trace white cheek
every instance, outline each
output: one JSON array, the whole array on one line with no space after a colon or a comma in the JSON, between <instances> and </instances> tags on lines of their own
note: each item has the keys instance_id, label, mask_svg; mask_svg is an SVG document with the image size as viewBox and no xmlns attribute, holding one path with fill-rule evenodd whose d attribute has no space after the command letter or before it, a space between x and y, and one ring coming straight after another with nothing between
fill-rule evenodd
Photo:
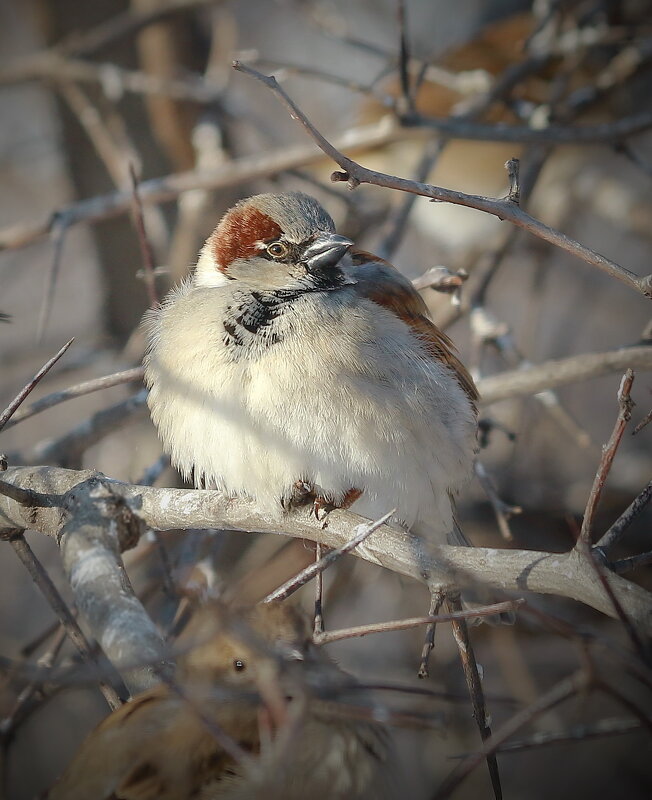
<instances>
[{"instance_id":1,"label":"white cheek","mask_svg":"<svg viewBox=\"0 0 652 800\"><path fill-rule=\"evenodd\" d=\"M217 267L214 259L206 244L200 254L195 270L193 282L195 286L200 287L212 288L225 285L229 280Z\"/></svg>"}]
</instances>

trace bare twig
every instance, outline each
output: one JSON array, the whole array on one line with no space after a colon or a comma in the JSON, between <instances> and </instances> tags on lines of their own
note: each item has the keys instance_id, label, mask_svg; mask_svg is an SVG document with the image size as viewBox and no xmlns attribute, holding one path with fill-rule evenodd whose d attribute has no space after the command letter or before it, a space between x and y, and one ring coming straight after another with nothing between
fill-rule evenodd
<instances>
[{"instance_id":1,"label":"bare twig","mask_svg":"<svg viewBox=\"0 0 652 800\"><path fill-rule=\"evenodd\" d=\"M111 387L142 380L143 376L143 367L139 366L127 370L88 380L62 390L54 392L41 398L30 405L19 409L4 426L7 430L15 425L63 402Z\"/></svg>"},{"instance_id":2,"label":"bare twig","mask_svg":"<svg viewBox=\"0 0 652 800\"><path fill-rule=\"evenodd\" d=\"M620 539L626 530L633 521L645 508L652 498L652 482L651 480L625 511L611 526L598 542L596 546L607 554Z\"/></svg>"},{"instance_id":3,"label":"bare twig","mask_svg":"<svg viewBox=\"0 0 652 800\"><path fill-rule=\"evenodd\" d=\"M502 500L497 491L492 480L482 462L476 459L474 463L474 471L477 478L491 504L503 539L509 542L513 541L513 537L509 525L509 520L512 515L522 513L522 507L511 505Z\"/></svg>"},{"instance_id":4,"label":"bare twig","mask_svg":"<svg viewBox=\"0 0 652 800\"><path fill-rule=\"evenodd\" d=\"M345 639L365 636L370 634L409 629L423 625L437 624L462 619L471 619L494 615L508 611L512 611L525 602L523 599L517 599L469 609L442 614L438 614L401 620L395 620L364 625L324 632L314 637L316 644L322 645Z\"/></svg>"},{"instance_id":5,"label":"bare twig","mask_svg":"<svg viewBox=\"0 0 652 800\"><path fill-rule=\"evenodd\" d=\"M67 223L65 219L60 219L53 225L51 233L51 239L53 243L53 251L49 269L46 274L46 285L40 311L37 329L37 342L41 342L45 333L53 304L57 280L59 275L64 243L68 228Z\"/></svg>"},{"instance_id":6,"label":"bare twig","mask_svg":"<svg viewBox=\"0 0 652 800\"><path fill-rule=\"evenodd\" d=\"M137 231L144 272L144 280L148 295L151 309L158 304L159 300L156 288L155 269L155 261L153 251L146 231L142 204L138 187L138 181L133 163L129 163L129 173L131 181L132 195L132 218Z\"/></svg>"},{"instance_id":7,"label":"bare twig","mask_svg":"<svg viewBox=\"0 0 652 800\"><path fill-rule=\"evenodd\" d=\"M478 362L470 365L479 372L480 368L482 349L487 342L494 346L512 368L522 370L529 368L531 364L519 351L509 326L499 320L483 305L474 304L471 308L470 324ZM554 391L548 389L533 396L565 433L570 434L580 447L588 447L591 442L590 437L565 409Z\"/></svg>"},{"instance_id":8,"label":"bare twig","mask_svg":"<svg viewBox=\"0 0 652 800\"><path fill-rule=\"evenodd\" d=\"M0 720L0 744L6 748L19 725L24 721L35 704L29 702L39 694L43 699L48 696L41 681L33 678L28 685L23 688L16 698L12 708L8 714ZM37 663L39 667L47 670L53 666L67 638L67 633L64 627L57 621L53 626L56 636L47 651L39 658Z\"/></svg>"},{"instance_id":9,"label":"bare twig","mask_svg":"<svg viewBox=\"0 0 652 800\"><path fill-rule=\"evenodd\" d=\"M84 635L76 620L66 605L47 572L38 560L24 537L23 532L20 532L10 538L10 543L17 555L48 602L67 634L82 656L84 660L90 663L96 663L90 644ZM100 682L99 687L111 710L119 707L121 703L119 696L113 688L104 682Z\"/></svg>"},{"instance_id":10,"label":"bare twig","mask_svg":"<svg viewBox=\"0 0 652 800\"><path fill-rule=\"evenodd\" d=\"M435 644L436 626L436 622L431 620L428 624L422 648L421 656L417 676L421 679L429 678L429 659ZM435 591L431 593L429 611L429 617L433 617L438 616L445 597L443 592Z\"/></svg>"},{"instance_id":11,"label":"bare twig","mask_svg":"<svg viewBox=\"0 0 652 800\"><path fill-rule=\"evenodd\" d=\"M23 460L28 463L44 462L74 466L80 463L83 452L112 432L143 412L146 403L147 391L143 389L135 395L97 412L61 436L53 440L47 440L37 445L29 458Z\"/></svg>"},{"instance_id":12,"label":"bare twig","mask_svg":"<svg viewBox=\"0 0 652 800\"><path fill-rule=\"evenodd\" d=\"M305 568L297 575L287 581L264 598L262 602L268 603L272 601L285 599L331 565L342 556L353 551L374 532L390 519L395 510L393 509L374 522L370 522L360 525L351 540L341 547L329 551L317 561Z\"/></svg>"},{"instance_id":13,"label":"bare twig","mask_svg":"<svg viewBox=\"0 0 652 800\"><path fill-rule=\"evenodd\" d=\"M315 596L314 605L313 628L313 638L316 638L324 633L323 602L323 571L320 571L315 578ZM323 555L323 548L320 543L316 543L315 548L315 562L318 563Z\"/></svg>"},{"instance_id":14,"label":"bare twig","mask_svg":"<svg viewBox=\"0 0 652 800\"><path fill-rule=\"evenodd\" d=\"M75 339L72 338L47 362L43 366L24 387L0 415L0 430L3 429L19 407L40 381L69 348Z\"/></svg>"},{"instance_id":15,"label":"bare twig","mask_svg":"<svg viewBox=\"0 0 652 800\"><path fill-rule=\"evenodd\" d=\"M413 98L411 89L409 68L410 56L407 31L405 0L397 0L397 15L399 34L399 73L402 97L401 98L403 111L408 112L413 110Z\"/></svg>"},{"instance_id":16,"label":"bare twig","mask_svg":"<svg viewBox=\"0 0 652 800\"><path fill-rule=\"evenodd\" d=\"M587 740L631 733L640 732L642 726L640 722L632 719L606 718L595 723L578 725L564 731L540 731L529 737L509 742L502 745L497 749L497 753L504 754L521 752L527 750L560 743L578 743Z\"/></svg>"},{"instance_id":17,"label":"bare twig","mask_svg":"<svg viewBox=\"0 0 652 800\"><path fill-rule=\"evenodd\" d=\"M199 189L217 189L240 185L244 182L276 174L291 169L323 161L323 153L311 145L303 146L283 147L266 153L235 159L214 168L187 171L145 181L139 185L139 195L144 206L166 202L188 191ZM10 226L0 231L0 250L21 248L45 236L63 219L68 228L81 223L92 223L126 213L131 207L131 191L118 191L108 194L94 197L68 205L42 218ZM352 151L378 146L394 141L419 137L418 133L403 130L396 124L384 119L376 123L351 129L334 141L340 146Z\"/></svg>"},{"instance_id":18,"label":"bare twig","mask_svg":"<svg viewBox=\"0 0 652 800\"><path fill-rule=\"evenodd\" d=\"M0 480L0 494L27 508L48 508L60 506L60 498L55 497L49 493L41 493L14 485L3 480Z\"/></svg>"},{"instance_id":19,"label":"bare twig","mask_svg":"<svg viewBox=\"0 0 652 800\"><path fill-rule=\"evenodd\" d=\"M646 566L652 563L652 550L645 553L615 561L610 565L616 574L624 574L640 567Z\"/></svg>"},{"instance_id":20,"label":"bare twig","mask_svg":"<svg viewBox=\"0 0 652 800\"><path fill-rule=\"evenodd\" d=\"M549 389L598 377L631 368L649 369L652 365L652 347L646 345L598 353L585 354L558 360L552 360L526 369L504 372L480 379L477 383L481 398L481 405L488 405L508 398L529 395Z\"/></svg>"},{"instance_id":21,"label":"bare twig","mask_svg":"<svg viewBox=\"0 0 652 800\"><path fill-rule=\"evenodd\" d=\"M126 10L116 14L88 30L81 32L76 32L55 47L55 51L67 54L89 55L107 46L116 40L136 33L147 26L173 15L199 9L206 5L213 4L216 0L164 0L149 8L130 7Z\"/></svg>"},{"instance_id":22,"label":"bare twig","mask_svg":"<svg viewBox=\"0 0 652 800\"><path fill-rule=\"evenodd\" d=\"M632 432L633 436L637 434L647 426L652 420L652 409L634 428Z\"/></svg>"},{"instance_id":23,"label":"bare twig","mask_svg":"<svg viewBox=\"0 0 652 800\"><path fill-rule=\"evenodd\" d=\"M526 708L516 713L492 735L478 752L470 755L461 762L444 781L435 794L433 800L444 800L449 797L465 778L490 754L496 752L501 745L522 727L546 711L587 688L589 684L589 680L583 671L578 672L564 679Z\"/></svg>"},{"instance_id":24,"label":"bare twig","mask_svg":"<svg viewBox=\"0 0 652 800\"><path fill-rule=\"evenodd\" d=\"M483 689L473 648L469 636L466 621L458 617L451 620L453 636L457 644L462 665L473 708L473 712L482 740L486 741L491 735L491 730L487 716ZM495 753L486 753L486 759L494 795L497 800L502 800L502 791L498 765ZM459 595L450 595L445 599L450 612L460 612L462 608Z\"/></svg>"},{"instance_id":25,"label":"bare twig","mask_svg":"<svg viewBox=\"0 0 652 800\"><path fill-rule=\"evenodd\" d=\"M618 393L619 413L614 428L607 444L603 447L601 460L589 495L578 542L578 547L580 542L587 545L591 544L591 534L595 513L601 497L602 491L618 448L623 436L627 424L631 417L631 411L633 404L630 395L631 388L634 380L634 373L632 369L628 369L621 381Z\"/></svg>"},{"instance_id":26,"label":"bare twig","mask_svg":"<svg viewBox=\"0 0 652 800\"><path fill-rule=\"evenodd\" d=\"M368 169L347 157L329 142L313 125L272 76L267 76L239 62L234 62L234 68L257 79L273 92L325 154L334 160L344 172L332 174L332 181L347 181L350 188L355 188L363 182L410 193L421 195L440 202L448 202L477 209L498 217L526 230L532 234L561 248L603 271L635 290L652 298L652 275L640 277L560 232L545 225L528 214L508 198L496 199L467 194L405 179ZM646 125L652 125L652 113L645 113ZM533 133L546 135L550 128L543 131L529 130Z\"/></svg>"}]
</instances>

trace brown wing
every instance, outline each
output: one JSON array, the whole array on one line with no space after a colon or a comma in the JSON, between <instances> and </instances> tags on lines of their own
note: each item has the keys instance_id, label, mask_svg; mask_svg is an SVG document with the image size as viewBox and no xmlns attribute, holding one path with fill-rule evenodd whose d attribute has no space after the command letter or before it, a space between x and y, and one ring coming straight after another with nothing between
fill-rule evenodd
<instances>
[{"instance_id":1,"label":"brown wing","mask_svg":"<svg viewBox=\"0 0 652 800\"><path fill-rule=\"evenodd\" d=\"M453 372L459 384L466 393L475 409L479 395L472 378L455 353L455 348L450 338L431 321L427 307L421 296L408 279L399 272L388 262L372 254L359 250L351 250L350 254L353 265L351 276L356 280L356 287L360 294L389 310L406 323L424 344L427 350L434 358L448 366Z\"/></svg>"}]
</instances>

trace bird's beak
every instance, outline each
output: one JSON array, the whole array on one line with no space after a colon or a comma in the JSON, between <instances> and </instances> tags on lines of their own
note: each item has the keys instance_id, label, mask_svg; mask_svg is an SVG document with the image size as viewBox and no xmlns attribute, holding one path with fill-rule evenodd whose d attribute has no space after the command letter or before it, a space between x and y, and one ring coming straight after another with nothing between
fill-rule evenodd
<instances>
[{"instance_id":1,"label":"bird's beak","mask_svg":"<svg viewBox=\"0 0 652 800\"><path fill-rule=\"evenodd\" d=\"M345 237L333 233L320 236L311 244L305 249L302 261L310 272L331 268L336 266L348 250L354 243Z\"/></svg>"}]
</instances>

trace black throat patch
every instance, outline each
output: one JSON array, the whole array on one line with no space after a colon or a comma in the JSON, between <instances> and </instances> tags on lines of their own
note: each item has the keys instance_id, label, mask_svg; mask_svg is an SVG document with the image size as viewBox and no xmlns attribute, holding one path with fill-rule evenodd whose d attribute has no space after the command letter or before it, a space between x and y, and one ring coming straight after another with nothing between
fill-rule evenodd
<instances>
[{"instance_id":1,"label":"black throat patch","mask_svg":"<svg viewBox=\"0 0 652 800\"><path fill-rule=\"evenodd\" d=\"M282 316L293 311L297 302L304 296L312 293L332 291L341 287L345 281L342 273L338 271L327 275L312 275L309 284L291 289L283 289L270 292L261 292L254 290L246 290L235 294L233 303L227 307L223 323L224 333L223 341L225 345L239 348L272 346L283 339L281 327L278 323Z\"/></svg>"}]
</instances>

